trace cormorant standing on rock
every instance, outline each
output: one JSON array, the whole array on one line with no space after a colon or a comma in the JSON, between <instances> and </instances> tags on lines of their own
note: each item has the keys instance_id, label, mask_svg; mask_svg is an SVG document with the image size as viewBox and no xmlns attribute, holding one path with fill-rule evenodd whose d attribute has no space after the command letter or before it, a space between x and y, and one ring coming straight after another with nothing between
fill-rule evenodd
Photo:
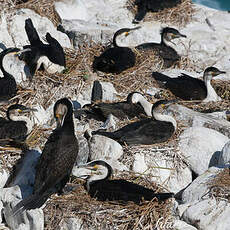
<instances>
[{"instance_id":1,"label":"cormorant standing on rock","mask_svg":"<svg viewBox=\"0 0 230 230\"><path fill-rule=\"evenodd\" d=\"M168 199L173 197L174 193L156 193L152 190L140 185L121 179L113 180L109 180L112 174L112 168L109 164L104 161L100 160L96 160L81 166L78 166L81 175L78 177L86 178L87 181L85 186L87 190L91 197L95 198L100 201L116 201L125 202L132 201L137 204L140 204L144 200L153 200L151 199L156 198L160 201Z\"/></svg>"},{"instance_id":2,"label":"cormorant standing on rock","mask_svg":"<svg viewBox=\"0 0 230 230\"><path fill-rule=\"evenodd\" d=\"M36 171L34 187L33 194L30 196L24 199L16 205L13 211L14 215L25 210L40 208L44 204L51 194L56 193L61 193L63 188L68 180L77 157L78 153L78 141L74 134L73 111L73 106L71 101L66 98L62 98L55 103L54 110L54 116L57 122L57 127L50 136L47 141L44 147L42 154L36 167Z\"/></svg>"},{"instance_id":3,"label":"cormorant standing on rock","mask_svg":"<svg viewBox=\"0 0 230 230\"><path fill-rule=\"evenodd\" d=\"M114 36L113 37L113 46L115 46L111 48L107 48L99 57L94 56L93 66L92 66L94 71L97 70L107 73L114 73L118 74L125 70L134 66L136 61L136 56L132 49L128 47L120 47L117 43L117 41L118 37L127 36L128 36L131 31L135 30L140 28L141 27L138 27L134 28L123 28L115 32Z\"/></svg>"},{"instance_id":4,"label":"cormorant standing on rock","mask_svg":"<svg viewBox=\"0 0 230 230\"><path fill-rule=\"evenodd\" d=\"M186 38L186 35L181 34L179 31L173 28L169 27L165 27L160 31L161 37L161 42L159 43L144 43L139 45L135 47L136 49L142 51L149 50L153 50L159 57L163 59L163 66L164 68L168 68L180 60L180 57L176 51L171 47L170 47L169 43L172 43L172 40L177 38L184 37Z\"/></svg>"},{"instance_id":5,"label":"cormorant standing on rock","mask_svg":"<svg viewBox=\"0 0 230 230\"><path fill-rule=\"evenodd\" d=\"M203 102L216 101L220 101L221 99L216 93L212 86L211 87L211 82L212 78L216 76L221 74L225 74L226 72L220 70L214 67L210 67L206 68L203 74L203 80L197 79L185 74L183 74L180 76L176 78L171 78L161 73L157 72L153 72L152 74L153 78L157 81L159 85L169 90L176 96L184 100L202 100Z\"/></svg>"}]
</instances>

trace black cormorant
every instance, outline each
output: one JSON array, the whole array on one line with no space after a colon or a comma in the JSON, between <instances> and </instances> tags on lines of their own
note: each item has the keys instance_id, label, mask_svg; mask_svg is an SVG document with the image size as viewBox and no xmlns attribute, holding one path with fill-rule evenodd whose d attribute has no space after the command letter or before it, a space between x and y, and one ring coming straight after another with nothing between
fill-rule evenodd
<instances>
[{"instance_id":1,"label":"black cormorant","mask_svg":"<svg viewBox=\"0 0 230 230\"><path fill-rule=\"evenodd\" d=\"M165 200L174 196L174 193L156 193L152 190L140 185L121 179L113 180L109 180L112 174L112 168L109 164L104 161L100 160L96 160L88 163L79 167L79 177L86 178L87 180L86 184L86 188L91 197L95 198L100 201L116 201L125 202L132 201L137 204L139 204L145 200L151 200L156 197L159 201Z\"/></svg>"},{"instance_id":2,"label":"black cormorant","mask_svg":"<svg viewBox=\"0 0 230 230\"><path fill-rule=\"evenodd\" d=\"M15 104L10 106L7 110L7 118L9 119L0 118L0 146L2 143L6 144L10 144L10 143L14 144L24 141L29 133L32 131L33 123L26 115L31 113L32 111L36 111L36 109L30 108L27 107L19 104Z\"/></svg>"},{"instance_id":3,"label":"black cormorant","mask_svg":"<svg viewBox=\"0 0 230 230\"><path fill-rule=\"evenodd\" d=\"M40 39L38 34L30 18L29 18L25 20L25 28L28 39L30 43L30 45L24 46L25 49L28 48L31 50L27 52L23 52L20 56L21 59L25 61L28 66L29 66L32 77L37 69L38 70L41 66L42 65L47 72L52 73L56 72L60 72L65 69L66 65L65 56L65 54L62 47L58 41L49 34L51 33L46 33L46 40L48 44L44 44Z\"/></svg>"},{"instance_id":4,"label":"black cormorant","mask_svg":"<svg viewBox=\"0 0 230 230\"><path fill-rule=\"evenodd\" d=\"M115 32L114 36L113 37L113 46L115 46L111 48L107 48L100 56L96 57L97 56L94 57L93 66L92 66L94 71L97 70L107 73L114 73L118 74L125 70L134 66L136 61L136 56L132 49L128 47L120 47L117 43L117 41L118 37L127 36L128 36L131 31L135 30L140 28L141 27L138 27L134 28L123 28Z\"/></svg>"},{"instance_id":5,"label":"black cormorant","mask_svg":"<svg viewBox=\"0 0 230 230\"><path fill-rule=\"evenodd\" d=\"M128 96L126 101L110 103L102 102L92 104L88 104L84 106L80 113L88 118L93 118L97 120L104 121L108 118L110 114L111 114L119 119L131 119L135 117L140 117L151 116L152 104L146 100L144 96L141 93L137 92L133 92L128 95Z\"/></svg>"},{"instance_id":6,"label":"black cormorant","mask_svg":"<svg viewBox=\"0 0 230 230\"><path fill-rule=\"evenodd\" d=\"M166 27L162 29L160 33L161 35L161 42L159 43L144 43L139 45L135 47L138 50L153 50L159 57L163 59L164 63L164 68L168 68L170 67L178 61L180 60L180 56L178 54L169 44L174 39L182 37L186 37L186 35L181 34L179 31L173 28L169 27Z\"/></svg>"},{"instance_id":7,"label":"black cormorant","mask_svg":"<svg viewBox=\"0 0 230 230\"><path fill-rule=\"evenodd\" d=\"M171 101L161 100L155 103L152 107L152 118L143 119L139 121L129 124L116 131L112 132L107 132L100 130L92 132L92 135L102 135L110 138L115 140L122 144L132 145L136 145L140 144L147 145L164 142L168 140L174 133L176 129L177 125L176 120L172 116L163 114L164 111L170 104L175 103L175 100Z\"/></svg>"},{"instance_id":8,"label":"black cormorant","mask_svg":"<svg viewBox=\"0 0 230 230\"><path fill-rule=\"evenodd\" d=\"M9 73L5 70L3 62L4 62L4 57L6 57L8 55L13 55L15 54L20 50L16 48L9 48L7 49L6 49L0 53L0 68L3 74L3 76L4 77L0 78L0 104L3 103L4 103L16 95L17 91L17 85L14 77Z\"/></svg>"},{"instance_id":9,"label":"black cormorant","mask_svg":"<svg viewBox=\"0 0 230 230\"><path fill-rule=\"evenodd\" d=\"M47 141L44 147L42 154L36 167L36 171L34 187L33 194L26 198L16 205L13 212L15 214L22 211L27 210L38 208L44 204L51 194L56 193L56 192L61 193L63 188L67 182L77 157L78 153L78 141L74 134L73 111L73 106L71 101L66 98L62 98L55 103L54 110L54 116L57 122L57 127L50 136Z\"/></svg>"},{"instance_id":10,"label":"black cormorant","mask_svg":"<svg viewBox=\"0 0 230 230\"><path fill-rule=\"evenodd\" d=\"M213 67L209 67L207 68L206 68L203 74L203 81L199 79L191 77L191 76L184 74L176 78L171 78L161 73L157 72L153 72L152 75L154 79L158 82L160 86L162 86L167 89L168 89L176 96L184 100L202 100L203 102L216 101L220 101L221 99L216 93L212 86L211 87L211 82L212 78L220 74L222 74L226 73L226 72L218 70L217 68Z\"/></svg>"},{"instance_id":11,"label":"black cormorant","mask_svg":"<svg viewBox=\"0 0 230 230\"><path fill-rule=\"evenodd\" d=\"M139 23L145 16L147 12L157 12L166 8L170 8L175 6L180 3L181 3L181 0L135 0L135 5L137 5L138 9L137 13L134 18L133 23Z\"/></svg>"}]
</instances>

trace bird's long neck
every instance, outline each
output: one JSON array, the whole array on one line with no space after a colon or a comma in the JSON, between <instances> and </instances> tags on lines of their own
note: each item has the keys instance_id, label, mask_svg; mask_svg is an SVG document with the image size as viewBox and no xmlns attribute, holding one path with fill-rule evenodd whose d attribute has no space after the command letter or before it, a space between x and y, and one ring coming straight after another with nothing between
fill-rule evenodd
<instances>
[{"instance_id":1,"label":"bird's long neck","mask_svg":"<svg viewBox=\"0 0 230 230\"><path fill-rule=\"evenodd\" d=\"M9 118L13 121L22 121L26 122L27 131L27 135L28 134L32 131L33 123L28 117L24 116L12 116Z\"/></svg>"},{"instance_id":2,"label":"bird's long neck","mask_svg":"<svg viewBox=\"0 0 230 230\"><path fill-rule=\"evenodd\" d=\"M13 75L12 75L8 72L7 72L3 66L5 65L3 64L7 62L6 57L3 57L3 58L0 63L0 68L4 76L4 77L9 78L14 78Z\"/></svg>"},{"instance_id":3,"label":"bird's long neck","mask_svg":"<svg viewBox=\"0 0 230 230\"><path fill-rule=\"evenodd\" d=\"M172 116L168 115L159 113L154 112L156 113L153 113L154 118L159 121L163 121L172 123L176 131L177 125L176 121Z\"/></svg>"},{"instance_id":4,"label":"bird's long neck","mask_svg":"<svg viewBox=\"0 0 230 230\"><path fill-rule=\"evenodd\" d=\"M221 99L216 93L214 89L211 84L211 80L206 80L204 81L207 89L207 95L205 99L204 98L203 102L216 101L221 101Z\"/></svg>"},{"instance_id":5,"label":"bird's long neck","mask_svg":"<svg viewBox=\"0 0 230 230\"><path fill-rule=\"evenodd\" d=\"M142 96L139 100L139 102L143 108L147 116L152 116L152 106L154 106L143 97Z\"/></svg>"}]
</instances>

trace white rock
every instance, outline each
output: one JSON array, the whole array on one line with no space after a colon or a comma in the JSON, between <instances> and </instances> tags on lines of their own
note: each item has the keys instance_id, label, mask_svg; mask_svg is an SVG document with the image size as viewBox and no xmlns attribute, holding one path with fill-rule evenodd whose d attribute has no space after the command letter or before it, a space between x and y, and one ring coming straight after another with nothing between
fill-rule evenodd
<instances>
[{"instance_id":1,"label":"white rock","mask_svg":"<svg viewBox=\"0 0 230 230\"><path fill-rule=\"evenodd\" d=\"M0 200L0 228L1 230L2 217L3 204Z\"/></svg>"},{"instance_id":2,"label":"white rock","mask_svg":"<svg viewBox=\"0 0 230 230\"><path fill-rule=\"evenodd\" d=\"M179 230L197 230L197 228L194 228L196 227L190 225L183 221L179 220L175 220L174 224L173 225L174 229Z\"/></svg>"},{"instance_id":3,"label":"white rock","mask_svg":"<svg viewBox=\"0 0 230 230\"><path fill-rule=\"evenodd\" d=\"M143 153L136 153L135 156L133 166L133 171L141 174L150 174L152 177L152 181L156 182L159 184L164 184L164 188L165 187L171 192L177 193L178 192L192 182L192 174L189 168L185 165L181 166L176 169L174 164L172 158L163 156L158 152L156 152L156 154L153 153L146 155Z\"/></svg>"},{"instance_id":4,"label":"white rock","mask_svg":"<svg viewBox=\"0 0 230 230\"><path fill-rule=\"evenodd\" d=\"M118 160L123 154L123 150L121 145L117 142L107 137L102 136L98 135L93 135L93 136L89 142L90 153L89 157L90 161L95 160L104 160L108 162L112 167L114 169L121 170L127 170L127 167L118 161Z\"/></svg>"},{"instance_id":5,"label":"white rock","mask_svg":"<svg viewBox=\"0 0 230 230\"><path fill-rule=\"evenodd\" d=\"M224 146L221 152L220 153L219 157L218 162L219 165L224 166L230 165L230 142L227 142Z\"/></svg>"},{"instance_id":6,"label":"white rock","mask_svg":"<svg viewBox=\"0 0 230 230\"><path fill-rule=\"evenodd\" d=\"M13 38L14 38L14 42L16 47L21 47L27 44L28 46L29 42L24 28L25 26L25 20L30 17L41 39L45 36L48 31L63 47L69 47L70 49L71 45L69 39L66 35L61 32L57 31L53 24L52 23L48 18L44 17L42 17L33 11L29 9L20 9L16 11L16 13L11 19L9 23L10 33Z\"/></svg>"},{"instance_id":7,"label":"white rock","mask_svg":"<svg viewBox=\"0 0 230 230\"><path fill-rule=\"evenodd\" d=\"M2 166L0 164L0 188L3 188L6 182L9 177L9 172L4 169L1 169Z\"/></svg>"},{"instance_id":8,"label":"white rock","mask_svg":"<svg viewBox=\"0 0 230 230\"><path fill-rule=\"evenodd\" d=\"M79 150L78 155L76 161L76 165L84 164L88 162L87 161L89 156L89 148L87 140L81 135L79 135L77 136L79 145Z\"/></svg>"},{"instance_id":9,"label":"white rock","mask_svg":"<svg viewBox=\"0 0 230 230\"><path fill-rule=\"evenodd\" d=\"M210 183L216 176L219 173L223 170L223 168L211 167L198 177L183 191L182 198L183 203L190 203L198 201L205 197L206 194L208 197L208 192L210 189Z\"/></svg>"},{"instance_id":10,"label":"white rock","mask_svg":"<svg viewBox=\"0 0 230 230\"><path fill-rule=\"evenodd\" d=\"M87 229L83 227L83 220L77 217L73 217L75 218L65 218L64 221L63 220L58 228L58 230L82 230Z\"/></svg>"},{"instance_id":11,"label":"white rock","mask_svg":"<svg viewBox=\"0 0 230 230\"><path fill-rule=\"evenodd\" d=\"M4 206L3 211L6 222L10 229L15 230L28 230L32 229L36 230L40 230L44 229L44 215L42 210L40 209L30 210L19 214L15 216L12 215L12 207L13 207L20 201L21 197L21 192L18 186L13 187L0 189L0 201L2 201Z\"/></svg>"},{"instance_id":12,"label":"white rock","mask_svg":"<svg viewBox=\"0 0 230 230\"><path fill-rule=\"evenodd\" d=\"M203 173L210 167L218 164L217 160L218 155L222 149L225 143L229 141L229 138L218 132L214 130L202 127L192 127L185 130L180 136L179 147L180 151L187 160L191 168L195 173L199 175Z\"/></svg>"},{"instance_id":13,"label":"white rock","mask_svg":"<svg viewBox=\"0 0 230 230\"><path fill-rule=\"evenodd\" d=\"M230 216L230 205L227 201L223 200L217 200L214 198L209 198L207 199L201 200L200 202L196 203L191 206L184 212L183 216L183 220L195 226L199 229L202 230L227 230L229 229L230 221L229 214Z\"/></svg>"},{"instance_id":14,"label":"white rock","mask_svg":"<svg viewBox=\"0 0 230 230\"><path fill-rule=\"evenodd\" d=\"M103 93L102 94L102 101L111 101L111 102L116 100L117 99L116 94L117 96L117 93L112 83L108 82L100 82L102 86ZM93 84L93 81L92 84L88 85L77 97L76 99L83 107L86 104L90 104L91 102L91 96Z\"/></svg>"}]
</instances>

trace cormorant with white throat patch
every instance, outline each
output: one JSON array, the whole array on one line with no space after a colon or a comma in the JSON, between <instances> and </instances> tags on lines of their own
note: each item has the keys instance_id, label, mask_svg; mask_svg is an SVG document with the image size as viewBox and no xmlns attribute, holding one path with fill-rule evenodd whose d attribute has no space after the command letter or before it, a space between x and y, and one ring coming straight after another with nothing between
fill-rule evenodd
<instances>
[{"instance_id":1,"label":"cormorant with white throat patch","mask_svg":"<svg viewBox=\"0 0 230 230\"><path fill-rule=\"evenodd\" d=\"M131 201L137 204L139 204L145 200L149 201L156 197L160 201L162 201L173 197L175 195L172 193L156 193L152 190L140 185L121 179L113 180L109 180L112 174L112 168L109 164L104 161L100 160L95 160L84 165L78 166L79 173L79 177L86 178L87 181L85 186L87 190L91 197L95 198L100 201L114 201L127 202Z\"/></svg>"},{"instance_id":2,"label":"cormorant with white throat patch","mask_svg":"<svg viewBox=\"0 0 230 230\"><path fill-rule=\"evenodd\" d=\"M221 74L225 74L226 72L220 70L214 67L210 67L206 68L203 74L203 80L197 79L185 74L183 74L180 76L176 78L171 78L161 73L157 72L153 72L152 75L155 80L159 83L159 85L169 90L176 96L184 100L202 100L203 102L216 101L220 101L221 99L216 93L211 84L211 82L212 78Z\"/></svg>"},{"instance_id":3,"label":"cormorant with white throat patch","mask_svg":"<svg viewBox=\"0 0 230 230\"><path fill-rule=\"evenodd\" d=\"M175 49L173 49L170 45L170 43L175 44L171 41L176 38L185 37L186 39L186 35L181 34L179 31L173 28L169 27L165 27L160 31L161 37L161 42L159 43L144 43L139 45L135 47L136 49L142 51L149 50L153 50L159 57L163 59L163 66L164 68L168 68L180 60L180 56L178 54Z\"/></svg>"},{"instance_id":4,"label":"cormorant with white throat patch","mask_svg":"<svg viewBox=\"0 0 230 230\"><path fill-rule=\"evenodd\" d=\"M34 187L33 194L30 196L24 199L16 205L13 211L14 215L25 210L40 208L44 204L51 194L56 193L61 193L63 188L68 180L77 157L78 153L78 141L74 133L73 112L73 106L71 101L66 98L62 98L55 103L54 110L54 116L57 122L57 127L50 136L47 141L44 147L42 154L36 167L36 171Z\"/></svg>"},{"instance_id":5,"label":"cormorant with white throat patch","mask_svg":"<svg viewBox=\"0 0 230 230\"><path fill-rule=\"evenodd\" d=\"M32 111L36 111L36 109L30 108L27 107L19 104L15 104L10 106L7 110L7 118L9 119L0 118L0 145L4 144L5 146L6 144L13 145L24 141L28 135L32 130L33 126L33 122L30 120L29 116Z\"/></svg>"},{"instance_id":6,"label":"cormorant with white throat patch","mask_svg":"<svg viewBox=\"0 0 230 230\"><path fill-rule=\"evenodd\" d=\"M125 70L134 66L136 61L136 56L132 49L128 47L122 47L117 44L117 39L120 37L127 37L130 33L131 32L140 28L141 27L137 27L135 28L123 28L115 32L114 36L113 37L113 46L115 46L111 48L107 48L100 56L96 57L97 56L94 57L93 66L92 66L94 71L98 70L107 73L114 73L118 74Z\"/></svg>"},{"instance_id":7,"label":"cormorant with white throat patch","mask_svg":"<svg viewBox=\"0 0 230 230\"><path fill-rule=\"evenodd\" d=\"M168 140L174 133L177 127L176 121L173 117L169 115L163 114L164 110L171 104L176 102L175 100L169 101L164 100L160 100L155 103L152 107L152 118L147 118L127 125L113 132L107 132L99 130L97 131L93 131L91 135L100 135L108 137L115 140L122 144L133 145L149 145L164 142ZM90 137L90 133L88 136L86 132L86 137Z\"/></svg>"}]
</instances>

